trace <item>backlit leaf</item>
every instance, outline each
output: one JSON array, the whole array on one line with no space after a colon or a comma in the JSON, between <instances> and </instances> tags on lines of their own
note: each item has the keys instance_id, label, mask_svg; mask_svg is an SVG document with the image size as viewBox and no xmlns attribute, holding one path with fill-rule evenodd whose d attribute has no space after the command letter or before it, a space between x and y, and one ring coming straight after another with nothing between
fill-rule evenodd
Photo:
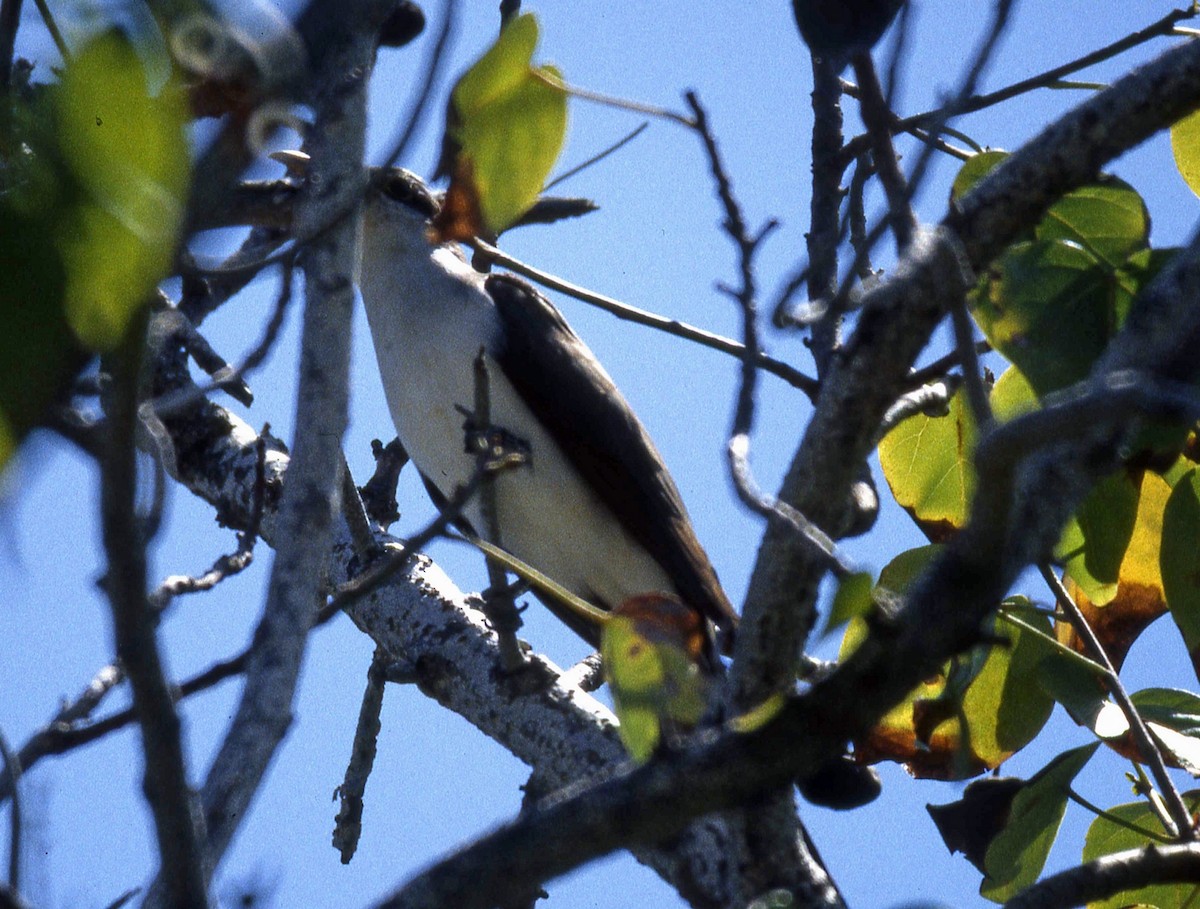
<instances>
[{"instance_id":1,"label":"backlit leaf","mask_svg":"<svg viewBox=\"0 0 1200 909\"><path fill-rule=\"evenodd\" d=\"M1132 535L1138 510L1140 485L1123 470L1097 483L1069 522L1054 555L1064 563L1067 573L1094 605L1104 606L1117 596L1119 571Z\"/></svg>"},{"instance_id":2,"label":"backlit leaf","mask_svg":"<svg viewBox=\"0 0 1200 909\"><path fill-rule=\"evenodd\" d=\"M1097 817L1090 826L1086 836L1082 857L1083 862L1089 862L1110 854L1167 842L1167 837L1160 821L1148 802L1142 800L1105 809L1111 817ZM1158 885L1120 893L1105 900L1089 903L1090 909L1119 909L1133 905L1147 905L1165 909L1184 909L1195 904L1200 892L1200 886L1190 885ZM1193 815L1200 806L1200 792L1192 791L1184 794L1185 803Z\"/></svg>"},{"instance_id":3,"label":"backlit leaf","mask_svg":"<svg viewBox=\"0 0 1200 909\"><path fill-rule=\"evenodd\" d=\"M1193 193L1200 196L1200 111L1196 111L1175 123L1171 128L1171 145L1177 169Z\"/></svg>"},{"instance_id":4,"label":"backlit leaf","mask_svg":"<svg viewBox=\"0 0 1200 909\"><path fill-rule=\"evenodd\" d=\"M968 192L981 180L999 165L1011 153L998 150L990 150L973 155L964 162L953 182L951 192L951 201L956 201Z\"/></svg>"},{"instance_id":5,"label":"backlit leaf","mask_svg":"<svg viewBox=\"0 0 1200 909\"><path fill-rule=\"evenodd\" d=\"M1147 247L1150 227L1149 214L1141 197L1130 185L1114 177L1104 177L1101 181L1078 189L1063 197L1048 210L1036 230L1037 240L1063 240L1073 242L1112 267L1120 266L1135 252Z\"/></svg>"},{"instance_id":6,"label":"backlit leaf","mask_svg":"<svg viewBox=\"0 0 1200 909\"><path fill-rule=\"evenodd\" d=\"M1193 469L1178 480L1167 501L1163 516L1160 561L1162 580L1168 606L1175 622L1182 634L1198 676L1200 678L1200 471Z\"/></svg>"},{"instance_id":7,"label":"backlit leaf","mask_svg":"<svg viewBox=\"0 0 1200 909\"><path fill-rule=\"evenodd\" d=\"M872 609L873 602L871 597L873 585L872 576L866 572L854 572L838 580L838 588L831 605L828 618L822 636L827 636L837 630L854 618L865 616Z\"/></svg>"},{"instance_id":8,"label":"backlit leaf","mask_svg":"<svg viewBox=\"0 0 1200 909\"><path fill-rule=\"evenodd\" d=\"M1039 397L1085 378L1117 326L1117 314L1129 292L1114 275L1101 266L1095 255L1067 240L1041 240L1013 244L994 262L980 287L971 294L973 314L990 343L1021 370Z\"/></svg>"},{"instance_id":9,"label":"backlit leaf","mask_svg":"<svg viewBox=\"0 0 1200 909\"><path fill-rule=\"evenodd\" d=\"M562 148L567 124L567 99L558 70L550 66L534 67L531 60L538 40L537 19L531 14L523 14L508 22L494 45L464 74L452 92L453 117L447 128L458 147L459 162L453 167L454 181L470 180L469 194L477 200L486 227L495 235L510 225L536 200Z\"/></svg>"},{"instance_id":10,"label":"backlit leaf","mask_svg":"<svg viewBox=\"0 0 1200 909\"><path fill-rule=\"evenodd\" d=\"M981 896L1001 904L1038 879L1044 866L1065 812L1069 785L1098 748L1097 743L1067 751L1057 756L1031 779L1014 798L1010 808L1008 822L987 849L984 861L986 876L980 887Z\"/></svg>"},{"instance_id":11,"label":"backlit leaf","mask_svg":"<svg viewBox=\"0 0 1200 909\"><path fill-rule=\"evenodd\" d=\"M1162 476L1146 470L1137 482L1138 498L1133 530L1119 568L1116 594L1103 606L1094 603L1080 586L1068 577L1066 586L1116 667L1120 668L1129 649L1144 629L1167 610L1160 567L1160 545L1163 539L1163 514L1171 489ZM1056 631L1059 640L1086 655L1086 648L1068 623L1060 623Z\"/></svg>"},{"instance_id":12,"label":"backlit leaf","mask_svg":"<svg viewBox=\"0 0 1200 909\"><path fill-rule=\"evenodd\" d=\"M152 97L143 63L128 40L114 31L93 38L72 57L56 90L59 141L63 157L84 193L74 213L59 225L58 241L67 274L65 305L68 320L82 343L95 350L108 350L119 341L132 315L144 305L157 282L165 275L173 257L189 175L190 151L184 130L187 116L183 95L169 86Z\"/></svg>"},{"instance_id":13,"label":"backlit leaf","mask_svg":"<svg viewBox=\"0 0 1200 909\"><path fill-rule=\"evenodd\" d=\"M866 762L893 760L904 764L911 773L922 778L963 779L997 766L1030 741L1049 717L1054 702L1038 684L1038 668L1051 650L1049 621L1035 612L1027 620L1040 631L1042 636L1008 624L994 623L991 630L1006 639L1008 645L977 650L945 665L939 674L926 680L881 720L868 736L855 742L856 757ZM902 596L937 553L938 547L930 546L904 552L883 569L872 599L882 603ZM840 659L850 655L866 634L866 622L858 618L849 624L841 646Z\"/></svg>"},{"instance_id":14,"label":"backlit leaf","mask_svg":"<svg viewBox=\"0 0 1200 909\"><path fill-rule=\"evenodd\" d=\"M977 431L963 391L959 389L950 400L948 414L939 418L919 414L904 420L882 439L879 446L880 464L896 501L905 509L932 540L939 543L965 523L977 479L971 459Z\"/></svg>"},{"instance_id":15,"label":"backlit leaf","mask_svg":"<svg viewBox=\"0 0 1200 909\"><path fill-rule=\"evenodd\" d=\"M601 649L606 678L612 692L615 710L621 723L619 730L622 740L633 759L640 763L649 759L666 736L674 730L690 728L698 722L706 706L709 679L700 666L705 634L699 614L673 597L651 594L630 599L613 611L602 632Z\"/></svg>"}]
</instances>

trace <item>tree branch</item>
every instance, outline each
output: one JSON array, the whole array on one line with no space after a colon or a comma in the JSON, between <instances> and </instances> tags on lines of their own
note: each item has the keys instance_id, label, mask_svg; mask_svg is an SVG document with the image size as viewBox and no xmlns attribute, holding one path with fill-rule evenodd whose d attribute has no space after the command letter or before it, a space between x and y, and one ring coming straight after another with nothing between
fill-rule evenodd
<instances>
[{"instance_id":1,"label":"tree branch","mask_svg":"<svg viewBox=\"0 0 1200 909\"><path fill-rule=\"evenodd\" d=\"M375 32L392 8L387 0L363 0L350 4L325 0L307 8L305 21L321 35L314 43L313 104L318 127L312 131L310 172L295 222L300 237L315 234L302 251L306 293L292 467L284 491L274 535L276 552L259 638L247 666L245 688L232 723L206 779L203 795L214 867L225 852L290 721L292 699L309 628L315 617L332 539L338 493L340 441L346 425L351 311L354 298L352 280L357 255L354 218L337 217L345 210L352 212L361 193L365 122L365 89L375 50Z\"/></svg>"},{"instance_id":2,"label":"tree branch","mask_svg":"<svg viewBox=\"0 0 1200 909\"><path fill-rule=\"evenodd\" d=\"M207 888L208 857L204 848L204 829L196 797L188 781L181 742L181 723L165 676L158 647L156 613L151 609L146 592L146 542L136 506L137 477L136 449L139 378L146 323L143 315L130 329L117 351L109 357L113 379L106 398L105 443L101 466L101 517L107 565L103 586L111 606L116 653L130 683L134 708L141 728L144 793L154 819L161 862L159 873L164 883L164 898L171 907L202 909L208 905Z\"/></svg>"},{"instance_id":3,"label":"tree branch","mask_svg":"<svg viewBox=\"0 0 1200 909\"><path fill-rule=\"evenodd\" d=\"M1006 903L1004 909L1063 909L1095 903L1126 891L1159 884L1200 883L1200 845L1190 843L1176 846L1151 846L1119 852L1047 877L1028 888Z\"/></svg>"},{"instance_id":4,"label":"tree branch","mask_svg":"<svg viewBox=\"0 0 1200 909\"><path fill-rule=\"evenodd\" d=\"M1009 158L970 192L944 219L942 231L916 242L889 282L866 292L857 330L827 382L778 495L834 536L846 515L847 491L872 446L883 414L907 387L910 366L943 316L963 299L970 277L962 273L964 263L978 271L1063 194L1095 179L1105 164L1187 113L1200 102L1200 41L1175 48L1074 109ZM792 685L795 660L812 625L816 592L826 567L777 520L769 526L758 554L738 639L734 673L742 696L750 703Z\"/></svg>"}]
</instances>

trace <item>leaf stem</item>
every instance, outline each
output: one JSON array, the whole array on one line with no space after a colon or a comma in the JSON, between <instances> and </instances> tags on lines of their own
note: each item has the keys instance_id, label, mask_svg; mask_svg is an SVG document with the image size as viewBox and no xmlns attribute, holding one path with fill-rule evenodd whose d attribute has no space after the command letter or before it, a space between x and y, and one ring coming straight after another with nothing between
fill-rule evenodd
<instances>
[{"instance_id":1,"label":"leaf stem","mask_svg":"<svg viewBox=\"0 0 1200 909\"><path fill-rule=\"evenodd\" d=\"M1102 679L1116 703L1128 721L1131 734L1144 761L1149 767L1161 791L1170 815L1169 822L1177 829L1171 832L1174 837L1183 840L1195 840L1195 832L1190 813L1168 773L1162 754L1129 696L1103 646L1060 579L1046 563L1041 563L1039 570L1071 624L1105 669Z\"/></svg>"}]
</instances>

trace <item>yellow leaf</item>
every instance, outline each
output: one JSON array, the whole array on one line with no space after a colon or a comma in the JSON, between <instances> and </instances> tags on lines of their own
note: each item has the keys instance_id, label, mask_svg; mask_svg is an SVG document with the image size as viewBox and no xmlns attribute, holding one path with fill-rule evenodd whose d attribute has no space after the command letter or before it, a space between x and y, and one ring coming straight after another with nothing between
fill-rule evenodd
<instances>
[{"instance_id":1,"label":"yellow leaf","mask_svg":"<svg viewBox=\"0 0 1200 909\"><path fill-rule=\"evenodd\" d=\"M1171 144L1177 169L1193 193L1200 196L1200 109L1174 124L1171 129Z\"/></svg>"}]
</instances>

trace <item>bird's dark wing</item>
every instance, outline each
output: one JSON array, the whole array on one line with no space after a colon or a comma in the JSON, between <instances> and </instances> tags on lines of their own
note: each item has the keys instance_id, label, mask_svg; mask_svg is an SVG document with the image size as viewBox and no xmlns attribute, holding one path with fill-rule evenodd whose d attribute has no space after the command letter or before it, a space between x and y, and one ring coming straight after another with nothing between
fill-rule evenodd
<instances>
[{"instance_id":1,"label":"bird's dark wing","mask_svg":"<svg viewBox=\"0 0 1200 909\"><path fill-rule=\"evenodd\" d=\"M503 321L505 345L496 355L505 376L535 410L553 438L584 479L598 491L628 533L645 548L675 582L679 596L703 614L728 636L738 620L691 526L679 493L649 435L589 350L569 326L555 307L531 286L510 275L490 275L484 283Z\"/></svg>"}]
</instances>

